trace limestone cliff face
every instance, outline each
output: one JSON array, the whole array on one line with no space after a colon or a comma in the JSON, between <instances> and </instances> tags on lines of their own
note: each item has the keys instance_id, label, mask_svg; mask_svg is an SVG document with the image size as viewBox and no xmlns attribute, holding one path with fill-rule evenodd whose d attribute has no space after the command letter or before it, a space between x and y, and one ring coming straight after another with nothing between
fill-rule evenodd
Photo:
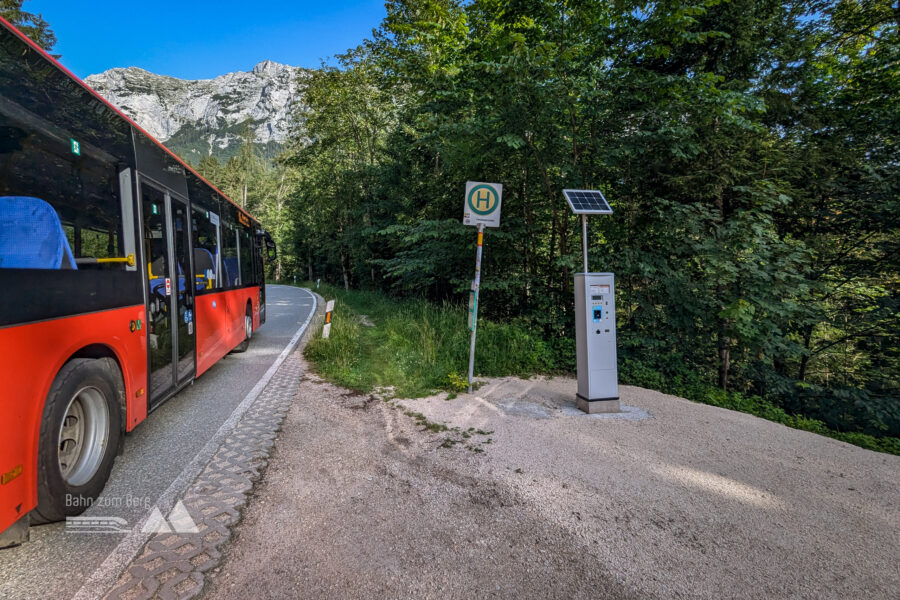
<instances>
[{"instance_id":1,"label":"limestone cliff face","mask_svg":"<svg viewBox=\"0 0 900 600\"><path fill-rule=\"evenodd\" d=\"M113 69L85 78L87 83L136 122L149 133L195 164L204 154L226 159L237 152L245 123L249 124L256 142L265 154L272 155L282 147L288 135L292 113L302 99L298 85L309 73L306 69L265 61L258 64L249 72L236 72L205 80L185 80L156 74L134 67Z\"/></svg>"}]
</instances>

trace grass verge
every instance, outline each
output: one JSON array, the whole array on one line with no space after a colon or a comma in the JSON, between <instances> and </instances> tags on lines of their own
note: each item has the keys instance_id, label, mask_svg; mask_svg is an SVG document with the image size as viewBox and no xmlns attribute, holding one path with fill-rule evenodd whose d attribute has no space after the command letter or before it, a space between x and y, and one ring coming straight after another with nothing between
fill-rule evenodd
<instances>
[{"instance_id":1,"label":"grass verge","mask_svg":"<svg viewBox=\"0 0 900 600\"><path fill-rule=\"evenodd\" d=\"M458 392L466 390L470 334L466 327L467 314L465 308L448 304L438 305L421 300L397 300L375 292L348 291L322 284L318 292L326 298L336 300L330 338L324 341L318 332L306 346L305 355L316 367L317 372L326 379L342 386L368 393L377 388L393 387L394 396L412 398L427 396L439 390ZM538 337L530 334L519 324L500 324L479 320L476 353L476 374L480 376L526 376L547 371L547 366L552 363L550 348Z\"/></svg>"}]
</instances>

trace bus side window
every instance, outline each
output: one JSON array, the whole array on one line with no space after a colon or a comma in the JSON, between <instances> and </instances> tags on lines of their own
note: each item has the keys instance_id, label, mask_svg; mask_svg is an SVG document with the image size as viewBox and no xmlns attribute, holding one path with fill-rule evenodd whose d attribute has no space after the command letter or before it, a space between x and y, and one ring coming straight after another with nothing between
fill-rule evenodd
<instances>
[{"instance_id":1,"label":"bus side window","mask_svg":"<svg viewBox=\"0 0 900 600\"><path fill-rule=\"evenodd\" d=\"M223 216L220 223L222 247L224 286L229 287L240 285L240 268L238 259L237 240L234 223L229 219L228 220Z\"/></svg>"},{"instance_id":2,"label":"bus side window","mask_svg":"<svg viewBox=\"0 0 900 600\"><path fill-rule=\"evenodd\" d=\"M250 229L243 225L238 225L239 240L240 266L240 274L242 285L246 285L254 282L253 271L252 252L253 252Z\"/></svg>"},{"instance_id":3,"label":"bus side window","mask_svg":"<svg viewBox=\"0 0 900 600\"><path fill-rule=\"evenodd\" d=\"M124 270L129 261L124 252L118 168L107 161L104 153L85 144L74 154L68 145L64 145L44 132L53 129L38 116L31 113L29 124L20 123L4 113L0 115L0 136L14 138L8 143L0 143L0 216L5 231L12 231L13 235L5 236L0 251L0 268L74 269L81 270ZM17 114L30 114L24 107L17 107Z\"/></svg>"},{"instance_id":4,"label":"bus side window","mask_svg":"<svg viewBox=\"0 0 900 600\"><path fill-rule=\"evenodd\" d=\"M217 235L216 226L213 222L215 214L194 206L192 214L193 253L196 286L198 291L205 289L213 289L220 286L217 261Z\"/></svg>"},{"instance_id":5,"label":"bus side window","mask_svg":"<svg viewBox=\"0 0 900 600\"><path fill-rule=\"evenodd\" d=\"M261 234L258 230L257 233L254 237L254 283L256 284L263 283L265 279L264 270L265 265L263 255L263 248L264 242Z\"/></svg>"}]
</instances>

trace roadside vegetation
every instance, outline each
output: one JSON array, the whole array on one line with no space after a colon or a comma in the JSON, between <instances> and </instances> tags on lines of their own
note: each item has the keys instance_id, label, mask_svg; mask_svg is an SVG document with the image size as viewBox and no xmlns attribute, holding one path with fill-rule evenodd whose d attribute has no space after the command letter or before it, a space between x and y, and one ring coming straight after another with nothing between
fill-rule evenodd
<instances>
[{"instance_id":1,"label":"roadside vegetation","mask_svg":"<svg viewBox=\"0 0 900 600\"><path fill-rule=\"evenodd\" d=\"M467 312L461 305L438 305L424 300L391 298L378 292L349 291L323 284L317 292L327 298L336 300L330 337L325 341L319 332L306 346L306 355L323 377L342 386L368 393L378 388L393 388L392 396L409 398L422 397L443 389L452 393L466 391L470 336L466 326ZM530 331L522 324L499 324L481 321L478 332L477 373L482 376L527 376L537 373L551 373L554 369L551 351L536 332Z\"/></svg>"},{"instance_id":2,"label":"roadside vegetation","mask_svg":"<svg viewBox=\"0 0 900 600\"><path fill-rule=\"evenodd\" d=\"M616 273L618 346L623 380L702 401L740 407L785 422L857 436L872 448L900 436L900 161L898 153L900 29L892 2L835 0L814 3L755 0L652 3L391 0L386 17L370 38L299 83L305 100L295 116L295 131L284 154L269 163L248 148L224 165L211 158L198 165L202 172L259 216L281 249L269 275L284 280L320 278L345 290L371 290L405 308L403 322L384 307L383 332L359 330L363 344L383 345L380 357L382 380L419 393L465 371L465 304L473 271L474 231L460 222L466 180L501 182L504 186L501 227L485 232L481 316L498 327L496 341L520 352L492 363L489 352L478 350L483 374L573 372L574 366L572 274L580 268L580 226L560 194L563 188L601 189L616 213L590 223L591 268ZM428 360L410 359L394 336L414 339ZM368 377L356 362L346 367L361 383ZM482 326L481 342L495 344L490 324Z\"/></svg>"},{"instance_id":3,"label":"roadside vegetation","mask_svg":"<svg viewBox=\"0 0 900 600\"><path fill-rule=\"evenodd\" d=\"M482 341L514 352L492 364L489 351L478 351L483 374L574 371L573 273L580 269L581 229L560 193L564 188L599 189L608 197L615 214L592 219L589 232L590 268L616 272L618 342L623 380L703 401L738 406L780 420L855 436L872 446L900 437L900 114L900 31L895 2L730 0L656 2L460 0L390 0L384 20L369 38L297 83L303 95L286 151L272 162L254 154L252 143L224 165L209 156L197 168L260 218L281 249L269 275L278 279L319 279L352 290L366 290L401 300L403 320L384 306L381 330L353 334L378 351L368 359L384 381L418 393L464 371L465 334L463 310L473 274L474 231L460 222L466 180L503 183L501 227L486 232L481 297ZM414 339L423 360L412 359L395 337ZM357 362L344 367L362 383L367 377Z\"/></svg>"},{"instance_id":4,"label":"roadside vegetation","mask_svg":"<svg viewBox=\"0 0 900 600\"><path fill-rule=\"evenodd\" d=\"M324 283L317 291L326 298L336 300L330 337L325 341L318 332L306 347L305 354L322 377L341 386L367 393L390 388L387 396L402 398L424 397L442 390L454 395L466 390L469 333L465 326L467 313L463 305L436 305L425 300L392 298L376 292L348 291ZM648 388L700 402L747 413L794 428L827 436L868 449L900 455L900 438L886 436L878 437L863 433L836 431L819 420L793 415L760 396L719 389L682 364L667 375L633 358L624 358L620 363L620 383ZM522 322L501 325L480 319L476 353L476 376L487 377L546 375L572 375L573 367L564 360L560 362L534 327ZM307 282L301 285L314 288L316 284Z\"/></svg>"}]
</instances>

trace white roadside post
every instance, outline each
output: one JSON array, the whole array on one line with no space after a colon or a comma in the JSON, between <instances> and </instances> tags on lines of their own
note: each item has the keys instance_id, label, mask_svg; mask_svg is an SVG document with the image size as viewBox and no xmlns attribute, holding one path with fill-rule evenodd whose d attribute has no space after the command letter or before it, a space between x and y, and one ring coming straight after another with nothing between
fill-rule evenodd
<instances>
[{"instance_id":1,"label":"white roadside post","mask_svg":"<svg viewBox=\"0 0 900 600\"><path fill-rule=\"evenodd\" d=\"M322 336L324 340L329 338L332 320L332 315L335 303L335 300L329 300L326 304L326 308L325 321L323 327Z\"/></svg>"},{"instance_id":2,"label":"white roadside post","mask_svg":"<svg viewBox=\"0 0 900 600\"><path fill-rule=\"evenodd\" d=\"M469 328L471 332L468 372L468 392L471 393L474 379L474 361L477 325L477 318L481 272L481 265L484 227L499 227L502 197L502 184L475 182L467 181L464 202L464 224L477 226L477 242L475 278L472 283L469 306Z\"/></svg>"}]
</instances>

